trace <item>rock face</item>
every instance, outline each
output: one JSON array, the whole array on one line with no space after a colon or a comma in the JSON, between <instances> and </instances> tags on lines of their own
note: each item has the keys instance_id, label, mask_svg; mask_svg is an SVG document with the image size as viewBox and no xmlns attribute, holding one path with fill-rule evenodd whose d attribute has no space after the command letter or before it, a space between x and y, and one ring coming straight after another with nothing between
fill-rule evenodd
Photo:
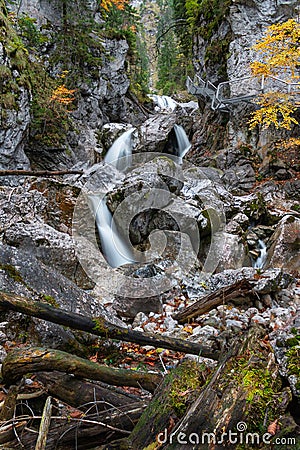
<instances>
[{"instance_id":1,"label":"rock face","mask_svg":"<svg viewBox=\"0 0 300 450\"><path fill-rule=\"evenodd\" d=\"M104 148L99 138L99 132L104 124L110 122L137 122L140 113L138 109L130 99L126 97L130 83L126 70L126 60L129 47L125 39L111 39L107 37L100 37L95 33L89 37L91 48L87 50L87 57L94 58L91 64L81 59L80 64L82 73L76 83L76 108L69 116L70 122L65 132L64 140L59 145L55 140L42 142L35 138L29 140L29 130L33 115L30 110L32 101L31 94L26 87L21 87L16 100L16 107L10 110L6 108L6 117L0 127L0 168L28 168L31 163L34 168L42 168L50 170L69 168L75 165L89 165L100 160ZM36 21L37 33L41 33L45 38L45 42L34 55L34 63L38 64L55 80L61 71L60 63L54 64L51 60L57 58L54 54L57 44L56 35L60 33L64 23L62 3L58 1L45 2L41 0L27 0L18 5L12 4L8 6L20 15L26 14ZM97 1L85 2L86 12L96 23L100 20L97 10ZM10 68L10 61L5 52L4 46L0 45L0 64ZM16 81L22 75L22 71L13 70L13 76Z\"/></svg>"},{"instance_id":2,"label":"rock face","mask_svg":"<svg viewBox=\"0 0 300 450\"><path fill-rule=\"evenodd\" d=\"M202 15L199 23L202 33L194 35L194 62L195 72L205 80L209 80L216 85L225 81L229 82L224 88L224 96L238 96L257 92L258 83L249 79L239 79L251 76L250 63L259 57L251 48L263 35L267 27L275 23L297 17L297 7L299 2L295 0L263 0L243 1L232 1L222 17L215 18L217 22L208 38L207 23ZM205 146L208 140L214 142L223 140L223 146L236 147L242 143L251 144L254 148L258 145L263 146L281 137L280 131L273 131L263 130L250 132L247 123L249 119L249 113L253 111L254 106L248 103L243 102L232 107L230 113L219 113L218 117L213 117L215 131L214 135L207 130L211 127L211 116L209 122L205 113L202 119L203 132L197 138L195 135L195 144L201 148L203 144L203 134L206 136ZM227 122L226 130L222 127L220 121ZM212 145L208 145L208 151L212 150Z\"/></svg>"},{"instance_id":3,"label":"rock face","mask_svg":"<svg viewBox=\"0 0 300 450\"><path fill-rule=\"evenodd\" d=\"M1 84L1 90L0 113L1 118L0 125L0 169L25 169L29 168L29 161L24 152L24 148L27 137L30 120L29 101L29 93L27 89L18 82L21 73L16 67L7 53L5 33L8 30L3 30L4 26L1 23L1 35L4 34L0 48ZM6 11L5 6L0 3L0 16L6 16Z\"/></svg>"}]
</instances>

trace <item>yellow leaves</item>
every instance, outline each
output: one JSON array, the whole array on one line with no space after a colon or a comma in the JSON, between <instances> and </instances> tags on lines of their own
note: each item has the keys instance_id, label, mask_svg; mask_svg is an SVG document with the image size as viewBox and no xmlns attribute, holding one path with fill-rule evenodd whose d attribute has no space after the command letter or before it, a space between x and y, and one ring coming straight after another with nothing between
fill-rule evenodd
<instances>
[{"instance_id":1,"label":"yellow leaves","mask_svg":"<svg viewBox=\"0 0 300 450\"><path fill-rule=\"evenodd\" d=\"M281 148L287 150L293 149L297 147L300 147L300 139L298 138L294 138L292 137L287 140L283 141L285 140L280 141L276 146Z\"/></svg>"},{"instance_id":2,"label":"yellow leaves","mask_svg":"<svg viewBox=\"0 0 300 450\"><path fill-rule=\"evenodd\" d=\"M255 62L251 64L251 68L254 75L262 75L261 70L263 69L265 75L271 74L275 75L282 71L289 71L291 76L294 77L296 72L297 67L300 63L300 23L299 23L293 19L292 19L280 24L275 24L267 28L264 38L255 45L252 48L262 56L263 63Z\"/></svg>"},{"instance_id":3,"label":"yellow leaves","mask_svg":"<svg viewBox=\"0 0 300 450\"><path fill-rule=\"evenodd\" d=\"M261 56L261 60L252 62L250 66L253 75L259 77L278 76L281 78L285 73L285 82L292 82L298 81L297 70L300 64L300 24L292 18L284 23L275 24L267 28L265 35L257 44L252 47ZM267 129L271 124L278 128L282 128L290 130L293 124L299 124L292 115L300 105L297 102L297 89L289 94L283 94L279 92L271 92L261 95L256 103L261 107L251 115L252 117L249 123L251 129L260 124Z\"/></svg>"},{"instance_id":4,"label":"yellow leaves","mask_svg":"<svg viewBox=\"0 0 300 450\"><path fill-rule=\"evenodd\" d=\"M112 8L114 7L119 10L124 10L127 4L128 4L128 0L102 0L100 4L100 5L104 10L108 11Z\"/></svg>"},{"instance_id":5,"label":"yellow leaves","mask_svg":"<svg viewBox=\"0 0 300 450\"><path fill-rule=\"evenodd\" d=\"M283 128L290 130L292 124L298 124L297 120L292 116L293 112L297 109L289 100L289 96L286 94L272 92L270 93L261 95L257 102L260 108L252 114L252 118L249 122L250 129L253 129L256 125L261 124L264 128L268 128L272 124L278 129Z\"/></svg>"},{"instance_id":6,"label":"yellow leaves","mask_svg":"<svg viewBox=\"0 0 300 450\"><path fill-rule=\"evenodd\" d=\"M57 88L53 90L50 100L52 102L57 102L63 105L67 106L71 104L75 99L74 95L75 91L75 90L68 89L65 85L66 84L62 84L57 87Z\"/></svg>"}]
</instances>

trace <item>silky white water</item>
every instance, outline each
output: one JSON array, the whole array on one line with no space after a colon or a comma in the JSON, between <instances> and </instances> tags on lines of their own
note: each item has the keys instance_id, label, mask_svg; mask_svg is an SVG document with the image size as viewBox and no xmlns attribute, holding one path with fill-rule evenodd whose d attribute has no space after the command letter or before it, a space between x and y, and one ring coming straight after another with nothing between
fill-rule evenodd
<instances>
[{"instance_id":1,"label":"silky white water","mask_svg":"<svg viewBox=\"0 0 300 450\"><path fill-rule=\"evenodd\" d=\"M106 154L104 158L105 162L114 166L120 171L122 171L131 166L132 160L132 134L135 129L136 128L132 128L125 132L115 141Z\"/></svg>"},{"instance_id":2,"label":"silky white water","mask_svg":"<svg viewBox=\"0 0 300 450\"><path fill-rule=\"evenodd\" d=\"M191 147L191 143L190 143L186 133L182 126L180 125L174 124L174 129L177 141L178 149L178 157L182 159L186 154Z\"/></svg>"},{"instance_id":3,"label":"silky white water","mask_svg":"<svg viewBox=\"0 0 300 450\"><path fill-rule=\"evenodd\" d=\"M106 199L100 195L94 194L89 196L89 200L94 213L100 240L103 255L110 266L114 268L122 266L122 265L134 262L133 256L131 251L124 241L118 230L112 215L106 203ZM112 145L105 156L104 161L109 164L113 165L117 170L122 171L131 166L132 160L132 134L135 128L132 128L122 134Z\"/></svg>"},{"instance_id":4,"label":"silky white water","mask_svg":"<svg viewBox=\"0 0 300 450\"><path fill-rule=\"evenodd\" d=\"M111 267L115 268L123 265L134 262L132 252L124 242L118 231L112 215L106 203L105 197L101 200L97 194L88 196L94 213L101 244L103 255L104 253L105 258Z\"/></svg>"},{"instance_id":5,"label":"silky white water","mask_svg":"<svg viewBox=\"0 0 300 450\"><path fill-rule=\"evenodd\" d=\"M267 248L265 244L262 240L259 240L258 242L259 246L260 254L254 264L254 268L259 268L259 269L263 268L264 265L266 260L267 254Z\"/></svg>"}]
</instances>

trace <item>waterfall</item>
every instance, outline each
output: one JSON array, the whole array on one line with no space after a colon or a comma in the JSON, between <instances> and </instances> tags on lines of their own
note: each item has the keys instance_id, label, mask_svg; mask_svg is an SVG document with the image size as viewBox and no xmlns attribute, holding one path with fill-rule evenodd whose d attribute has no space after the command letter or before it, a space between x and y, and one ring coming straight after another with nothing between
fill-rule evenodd
<instances>
[{"instance_id":1,"label":"waterfall","mask_svg":"<svg viewBox=\"0 0 300 450\"><path fill-rule=\"evenodd\" d=\"M175 111L174 110L178 104L178 103L174 101L171 97L163 95L164 96L158 96L160 95L152 94L154 95L149 95L149 96L158 107L160 110L173 111Z\"/></svg>"},{"instance_id":2,"label":"waterfall","mask_svg":"<svg viewBox=\"0 0 300 450\"><path fill-rule=\"evenodd\" d=\"M259 246L260 254L254 264L254 268L259 268L259 269L263 268L264 265L266 260L267 254L267 248L265 244L262 240L259 240L258 242Z\"/></svg>"},{"instance_id":3,"label":"waterfall","mask_svg":"<svg viewBox=\"0 0 300 450\"><path fill-rule=\"evenodd\" d=\"M101 244L103 255L104 253L105 258L111 267L115 268L129 263L133 263L134 261L132 253L120 236L112 215L106 203L106 200L100 196L95 194L89 195L89 199L93 211L95 215L96 222Z\"/></svg>"},{"instance_id":4,"label":"waterfall","mask_svg":"<svg viewBox=\"0 0 300 450\"><path fill-rule=\"evenodd\" d=\"M132 128L125 132L115 141L106 154L103 161L112 165L121 171L125 170L128 167L130 167L132 158L132 134L135 129L136 128Z\"/></svg>"},{"instance_id":5,"label":"waterfall","mask_svg":"<svg viewBox=\"0 0 300 450\"><path fill-rule=\"evenodd\" d=\"M186 133L182 126L175 124L174 129L177 141L178 149L178 157L182 159L186 154L191 147L191 145L188 138Z\"/></svg>"},{"instance_id":6,"label":"waterfall","mask_svg":"<svg viewBox=\"0 0 300 450\"><path fill-rule=\"evenodd\" d=\"M132 253L121 237L113 218L113 217L106 203L106 199L99 195L93 194L89 196L89 200L94 213L103 253L110 266L114 268L130 263L134 262ZM131 166L132 160L132 134L135 128L131 128L120 136L112 145L105 156L104 161L109 164L113 165L117 170L122 171Z\"/></svg>"}]
</instances>

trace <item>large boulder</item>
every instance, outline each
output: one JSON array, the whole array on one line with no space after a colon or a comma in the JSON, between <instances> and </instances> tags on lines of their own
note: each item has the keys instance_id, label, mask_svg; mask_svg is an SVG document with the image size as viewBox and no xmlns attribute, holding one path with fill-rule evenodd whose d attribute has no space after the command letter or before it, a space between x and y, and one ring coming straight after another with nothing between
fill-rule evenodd
<instances>
[{"instance_id":1,"label":"large boulder","mask_svg":"<svg viewBox=\"0 0 300 450\"><path fill-rule=\"evenodd\" d=\"M29 253L6 245L0 244L0 282L1 290L18 295L60 307L66 310L93 317L102 316L108 320L120 325L122 322L117 319L104 308L97 299L79 288L73 283L58 272L46 266ZM74 337L74 333L59 325L48 322L38 319L31 319L27 324L27 333L31 343L34 344L48 345L52 347L67 350L73 349L77 353L84 350ZM12 340L22 331L23 321L21 314L10 318L10 323L13 328L10 332Z\"/></svg>"},{"instance_id":2,"label":"large boulder","mask_svg":"<svg viewBox=\"0 0 300 450\"><path fill-rule=\"evenodd\" d=\"M279 222L275 231L270 240L270 247L268 253L266 264L266 267L274 267L283 268L289 271L298 271L300 266L300 218L291 215L287 215Z\"/></svg>"}]
</instances>

